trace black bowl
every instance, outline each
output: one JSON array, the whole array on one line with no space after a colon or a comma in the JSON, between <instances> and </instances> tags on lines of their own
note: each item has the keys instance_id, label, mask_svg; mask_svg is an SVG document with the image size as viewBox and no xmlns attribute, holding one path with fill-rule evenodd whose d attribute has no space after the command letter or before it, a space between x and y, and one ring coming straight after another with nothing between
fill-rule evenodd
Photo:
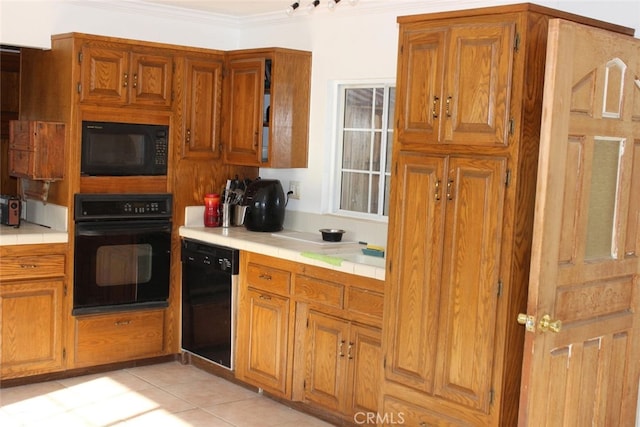
<instances>
[{"instance_id":1,"label":"black bowl","mask_svg":"<svg viewBox=\"0 0 640 427\"><path fill-rule=\"evenodd\" d=\"M322 238L324 241L337 242L341 241L342 237L342 236L345 232L345 230L337 229L321 229L319 230L322 234Z\"/></svg>"}]
</instances>

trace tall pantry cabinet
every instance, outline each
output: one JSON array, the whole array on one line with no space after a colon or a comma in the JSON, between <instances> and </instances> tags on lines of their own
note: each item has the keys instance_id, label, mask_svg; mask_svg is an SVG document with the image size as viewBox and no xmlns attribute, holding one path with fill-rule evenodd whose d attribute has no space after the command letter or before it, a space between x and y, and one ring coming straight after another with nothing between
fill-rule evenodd
<instances>
[{"instance_id":1,"label":"tall pantry cabinet","mask_svg":"<svg viewBox=\"0 0 640 427\"><path fill-rule=\"evenodd\" d=\"M409 425L516 425L517 418L524 329L516 323L517 313L526 311L526 305L548 20L557 17L615 30L615 26L529 4L514 5L399 18L399 53L397 74L396 135L393 150L392 181L383 347L385 380L380 405L384 425L403 422Z\"/></svg>"}]
</instances>

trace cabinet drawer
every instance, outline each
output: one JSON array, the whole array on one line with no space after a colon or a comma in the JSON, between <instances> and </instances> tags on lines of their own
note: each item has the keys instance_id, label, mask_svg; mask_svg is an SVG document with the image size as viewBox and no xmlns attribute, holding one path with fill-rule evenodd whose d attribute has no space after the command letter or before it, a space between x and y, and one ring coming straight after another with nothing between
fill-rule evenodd
<instances>
[{"instance_id":1,"label":"cabinet drawer","mask_svg":"<svg viewBox=\"0 0 640 427\"><path fill-rule=\"evenodd\" d=\"M57 255L46 255L34 257L0 257L0 279L5 280L14 280L47 277L57 277L64 276L65 256L61 254Z\"/></svg>"},{"instance_id":2,"label":"cabinet drawer","mask_svg":"<svg viewBox=\"0 0 640 427\"><path fill-rule=\"evenodd\" d=\"M273 268L262 265L250 263L247 270L247 284L252 287L264 290L285 296L289 296L290 288L291 274L290 272Z\"/></svg>"},{"instance_id":3,"label":"cabinet drawer","mask_svg":"<svg viewBox=\"0 0 640 427\"><path fill-rule=\"evenodd\" d=\"M351 312L375 317L382 320L384 303L384 295L380 293L365 289L352 287L347 290L347 298L346 309Z\"/></svg>"},{"instance_id":4,"label":"cabinet drawer","mask_svg":"<svg viewBox=\"0 0 640 427\"><path fill-rule=\"evenodd\" d=\"M104 315L90 316L76 319L76 349L75 359L77 367L103 364L161 355L163 351L163 341L164 311L146 311L144 312L130 312Z\"/></svg>"},{"instance_id":5,"label":"cabinet drawer","mask_svg":"<svg viewBox=\"0 0 640 427\"><path fill-rule=\"evenodd\" d=\"M339 308L343 308L344 290L344 286L340 284L300 275L296 277L295 288L295 295L313 302L320 303Z\"/></svg>"}]
</instances>

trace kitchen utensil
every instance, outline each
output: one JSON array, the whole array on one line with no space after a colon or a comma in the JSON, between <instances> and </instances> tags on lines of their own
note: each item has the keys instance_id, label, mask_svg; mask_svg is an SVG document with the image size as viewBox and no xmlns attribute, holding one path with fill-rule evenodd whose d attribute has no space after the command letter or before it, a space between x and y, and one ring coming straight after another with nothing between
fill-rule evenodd
<instances>
[{"instance_id":1,"label":"kitchen utensil","mask_svg":"<svg viewBox=\"0 0 640 427\"><path fill-rule=\"evenodd\" d=\"M341 241L342 237L342 235L346 232L345 230L337 229L322 229L318 230L322 233L322 237L324 241L330 241L337 242Z\"/></svg>"}]
</instances>

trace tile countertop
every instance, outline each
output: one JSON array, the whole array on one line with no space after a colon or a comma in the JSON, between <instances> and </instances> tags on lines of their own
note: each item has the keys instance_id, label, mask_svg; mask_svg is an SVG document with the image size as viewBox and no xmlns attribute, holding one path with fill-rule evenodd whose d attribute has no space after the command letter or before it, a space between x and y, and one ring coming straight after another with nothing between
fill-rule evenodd
<instances>
[{"instance_id":1,"label":"tile countertop","mask_svg":"<svg viewBox=\"0 0 640 427\"><path fill-rule=\"evenodd\" d=\"M262 254L306 264L381 280L385 279L385 258L361 255L363 246L357 243L348 241L336 243L322 242L320 234L306 233L285 230L277 233L263 232L252 232L243 227L220 227L210 228L199 226L183 226L178 230L181 237L234 248L241 250ZM329 262L322 259L323 256L330 256ZM309 254L316 257L310 258Z\"/></svg>"},{"instance_id":2,"label":"tile countertop","mask_svg":"<svg viewBox=\"0 0 640 427\"><path fill-rule=\"evenodd\" d=\"M23 220L17 228L12 226L0 225L0 246L31 244L68 243L68 233L64 231L55 230L51 228L28 222Z\"/></svg>"}]
</instances>

